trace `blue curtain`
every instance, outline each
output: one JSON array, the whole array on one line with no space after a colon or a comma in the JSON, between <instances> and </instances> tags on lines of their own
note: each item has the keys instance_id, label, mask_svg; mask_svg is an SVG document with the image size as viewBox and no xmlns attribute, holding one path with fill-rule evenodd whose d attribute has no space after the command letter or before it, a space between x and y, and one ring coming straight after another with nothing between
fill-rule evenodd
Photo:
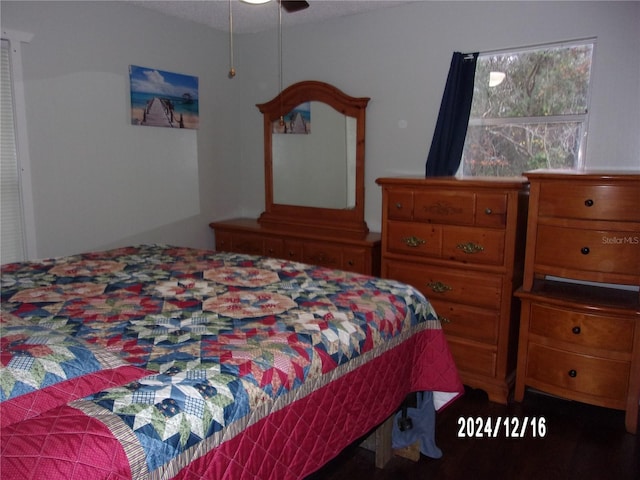
<instances>
[{"instance_id":1,"label":"blue curtain","mask_svg":"<svg viewBox=\"0 0 640 480\"><path fill-rule=\"evenodd\" d=\"M455 175L460 163L468 124L473 94L475 73L478 53L466 54L454 52L441 104L437 122L426 164L426 177Z\"/></svg>"}]
</instances>

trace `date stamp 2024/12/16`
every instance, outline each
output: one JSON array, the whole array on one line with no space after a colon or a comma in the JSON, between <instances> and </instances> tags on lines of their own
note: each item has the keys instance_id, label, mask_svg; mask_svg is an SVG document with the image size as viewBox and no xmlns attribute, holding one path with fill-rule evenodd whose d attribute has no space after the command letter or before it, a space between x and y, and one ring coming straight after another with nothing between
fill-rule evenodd
<instances>
[{"instance_id":1,"label":"date stamp 2024/12/16","mask_svg":"<svg viewBox=\"0 0 640 480\"><path fill-rule=\"evenodd\" d=\"M458 438L496 438L500 437L509 438L544 438L547 433L547 423L545 417L525 417L521 418L509 416L505 417L459 417L457 421L458 426L458 430L457 434Z\"/></svg>"}]
</instances>

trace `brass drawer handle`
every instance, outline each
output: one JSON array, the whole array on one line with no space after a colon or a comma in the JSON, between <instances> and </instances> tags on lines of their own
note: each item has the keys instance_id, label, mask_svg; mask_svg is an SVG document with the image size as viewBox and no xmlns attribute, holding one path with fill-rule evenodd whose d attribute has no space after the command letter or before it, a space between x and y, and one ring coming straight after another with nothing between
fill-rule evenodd
<instances>
[{"instance_id":1,"label":"brass drawer handle","mask_svg":"<svg viewBox=\"0 0 640 480\"><path fill-rule=\"evenodd\" d=\"M466 243L461 243L457 245L457 248L461 250L466 254L475 254L484 251L484 247L481 245L472 242L468 242Z\"/></svg>"},{"instance_id":2,"label":"brass drawer handle","mask_svg":"<svg viewBox=\"0 0 640 480\"><path fill-rule=\"evenodd\" d=\"M575 378L577 375L577 371L574 369L573 369L569 371L568 374L571 378Z\"/></svg>"},{"instance_id":3,"label":"brass drawer handle","mask_svg":"<svg viewBox=\"0 0 640 480\"><path fill-rule=\"evenodd\" d=\"M406 245L413 248L418 247L426 243L426 241L415 236L411 236L409 237L404 237L402 240Z\"/></svg>"},{"instance_id":4,"label":"brass drawer handle","mask_svg":"<svg viewBox=\"0 0 640 480\"><path fill-rule=\"evenodd\" d=\"M439 281L435 281L437 282L430 282L426 285L430 288L436 293L444 293L452 290L452 287Z\"/></svg>"}]
</instances>

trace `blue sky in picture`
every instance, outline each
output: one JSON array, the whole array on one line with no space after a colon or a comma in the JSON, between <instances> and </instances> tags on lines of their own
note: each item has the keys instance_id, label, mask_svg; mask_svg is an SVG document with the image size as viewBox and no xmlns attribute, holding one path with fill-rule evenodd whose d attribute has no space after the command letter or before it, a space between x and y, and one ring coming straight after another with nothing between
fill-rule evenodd
<instances>
[{"instance_id":1,"label":"blue sky in picture","mask_svg":"<svg viewBox=\"0 0 640 480\"><path fill-rule=\"evenodd\" d=\"M182 98L186 93L193 100L198 99L198 77L175 73L149 68L131 65L130 70L131 91L137 93L152 94L178 98Z\"/></svg>"}]
</instances>

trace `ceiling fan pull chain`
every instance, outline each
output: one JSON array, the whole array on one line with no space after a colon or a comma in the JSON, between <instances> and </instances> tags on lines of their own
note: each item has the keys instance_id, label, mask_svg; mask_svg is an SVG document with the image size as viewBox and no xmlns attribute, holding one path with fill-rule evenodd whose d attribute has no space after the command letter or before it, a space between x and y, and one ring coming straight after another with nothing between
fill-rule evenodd
<instances>
[{"instance_id":1,"label":"ceiling fan pull chain","mask_svg":"<svg viewBox=\"0 0 640 480\"><path fill-rule=\"evenodd\" d=\"M278 20L278 52L279 74L279 86L280 108L279 126L282 127L284 126L284 116L285 112L282 111L282 102L283 80L283 52L282 41L282 3L279 1L278 8L279 15Z\"/></svg>"},{"instance_id":2,"label":"ceiling fan pull chain","mask_svg":"<svg viewBox=\"0 0 640 480\"><path fill-rule=\"evenodd\" d=\"M233 25L232 4L232 0L229 0L229 54L230 68L228 74L229 78L234 78L236 74L234 65L233 38Z\"/></svg>"}]
</instances>

